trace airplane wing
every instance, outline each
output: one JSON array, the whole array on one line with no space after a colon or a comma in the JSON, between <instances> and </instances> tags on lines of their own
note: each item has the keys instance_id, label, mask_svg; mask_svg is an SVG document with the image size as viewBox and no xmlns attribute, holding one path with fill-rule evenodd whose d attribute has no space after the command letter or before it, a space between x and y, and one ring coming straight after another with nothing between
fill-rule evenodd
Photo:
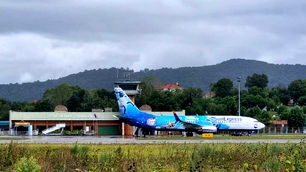
<instances>
[{"instance_id":1,"label":"airplane wing","mask_svg":"<svg viewBox=\"0 0 306 172\"><path fill-rule=\"evenodd\" d=\"M183 121L179 118L175 112L173 113L176 120L176 122L178 122L182 123L185 129L202 129L203 126L196 124L191 123Z\"/></svg>"},{"instance_id":2,"label":"airplane wing","mask_svg":"<svg viewBox=\"0 0 306 172\"><path fill-rule=\"evenodd\" d=\"M126 121L131 120L133 120L131 118L120 116L122 115L113 115L114 117L120 120Z\"/></svg>"}]
</instances>

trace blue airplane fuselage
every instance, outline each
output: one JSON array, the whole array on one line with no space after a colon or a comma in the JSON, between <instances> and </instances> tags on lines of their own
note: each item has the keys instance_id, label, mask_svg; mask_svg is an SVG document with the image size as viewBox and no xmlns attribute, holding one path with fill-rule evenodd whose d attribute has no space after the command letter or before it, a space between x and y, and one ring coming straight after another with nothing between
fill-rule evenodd
<instances>
[{"instance_id":1,"label":"blue airplane fuselage","mask_svg":"<svg viewBox=\"0 0 306 172\"><path fill-rule=\"evenodd\" d=\"M262 128L264 128L264 124L260 123L255 119L249 117L229 116L214 116L194 115L190 116L186 115L177 116L176 120L175 116L161 115L155 115L148 113L140 111L134 104L121 88L118 87L114 89L118 103L119 107L120 115L119 119L128 124L134 126L139 127L144 129L159 130L171 130L190 131L194 131L200 133L212 132L228 130L237 131L256 131Z\"/></svg>"}]
</instances>

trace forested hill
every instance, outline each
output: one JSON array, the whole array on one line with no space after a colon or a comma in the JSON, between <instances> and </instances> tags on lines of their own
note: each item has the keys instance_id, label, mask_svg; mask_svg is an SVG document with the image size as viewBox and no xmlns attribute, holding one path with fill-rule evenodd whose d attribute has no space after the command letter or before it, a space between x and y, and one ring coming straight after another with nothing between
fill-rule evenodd
<instances>
[{"instance_id":1,"label":"forested hill","mask_svg":"<svg viewBox=\"0 0 306 172\"><path fill-rule=\"evenodd\" d=\"M215 65L198 67L166 68L151 70L147 69L139 72L134 72L123 68L119 69L115 68L91 70L78 73L54 80L50 80L43 82L36 81L38 82L19 84L0 85L0 97L3 98L14 101L24 101L39 100L46 89L51 88L63 83L67 83L73 85L78 85L85 89L98 88L104 88L110 90L112 89L117 78L123 78L140 79L146 77L154 77L159 78L160 83L162 84L179 82L182 87L197 87L201 88L205 91L208 91L210 84L222 78L229 78L235 81L238 75L245 79L249 75L255 73L268 75L269 79L269 87L280 86L287 86L291 81L306 78L306 65L277 65L264 62L251 60L233 59Z\"/></svg>"}]
</instances>

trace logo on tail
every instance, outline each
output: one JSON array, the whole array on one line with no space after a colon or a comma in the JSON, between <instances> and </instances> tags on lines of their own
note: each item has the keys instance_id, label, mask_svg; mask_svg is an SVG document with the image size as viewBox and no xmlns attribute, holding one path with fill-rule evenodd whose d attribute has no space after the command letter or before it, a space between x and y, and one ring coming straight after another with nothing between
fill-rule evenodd
<instances>
[{"instance_id":1,"label":"logo on tail","mask_svg":"<svg viewBox=\"0 0 306 172\"><path fill-rule=\"evenodd\" d=\"M126 116L124 115L133 114L139 112L139 110L134 104L131 100L126 94L120 87L115 87L114 90L118 104L119 108L120 114Z\"/></svg>"}]
</instances>

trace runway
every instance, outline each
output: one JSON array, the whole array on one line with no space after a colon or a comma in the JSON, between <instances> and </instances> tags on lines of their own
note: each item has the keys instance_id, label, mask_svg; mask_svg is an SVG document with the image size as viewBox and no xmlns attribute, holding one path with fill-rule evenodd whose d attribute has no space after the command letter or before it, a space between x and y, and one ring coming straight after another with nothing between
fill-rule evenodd
<instances>
[{"instance_id":1,"label":"runway","mask_svg":"<svg viewBox=\"0 0 306 172\"><path fill-rule=\"evenodd\" d=\"M14 143L37 144L72 144L76 143L85 144L162 144L166 143L173 144L181 144L188 143L186 144L197 143L204 143L202 144L209 143L302 143L300 142L306 143L306 140L296 139L239 139L238 136L236 140L232 139L228 140L224 139L217 140L219 139L210 140L212 139L206 139L184 140L166 140L157 139L159 140L149 139L151 140L136 139L132 137L127 138L117 137L111 137L107 136L103 137L85 136L33 136L31 137L25 137L25 140L13 140ZM0 140L0 144L10 143L12 140Z\"/></svg>"}]
</instances>

